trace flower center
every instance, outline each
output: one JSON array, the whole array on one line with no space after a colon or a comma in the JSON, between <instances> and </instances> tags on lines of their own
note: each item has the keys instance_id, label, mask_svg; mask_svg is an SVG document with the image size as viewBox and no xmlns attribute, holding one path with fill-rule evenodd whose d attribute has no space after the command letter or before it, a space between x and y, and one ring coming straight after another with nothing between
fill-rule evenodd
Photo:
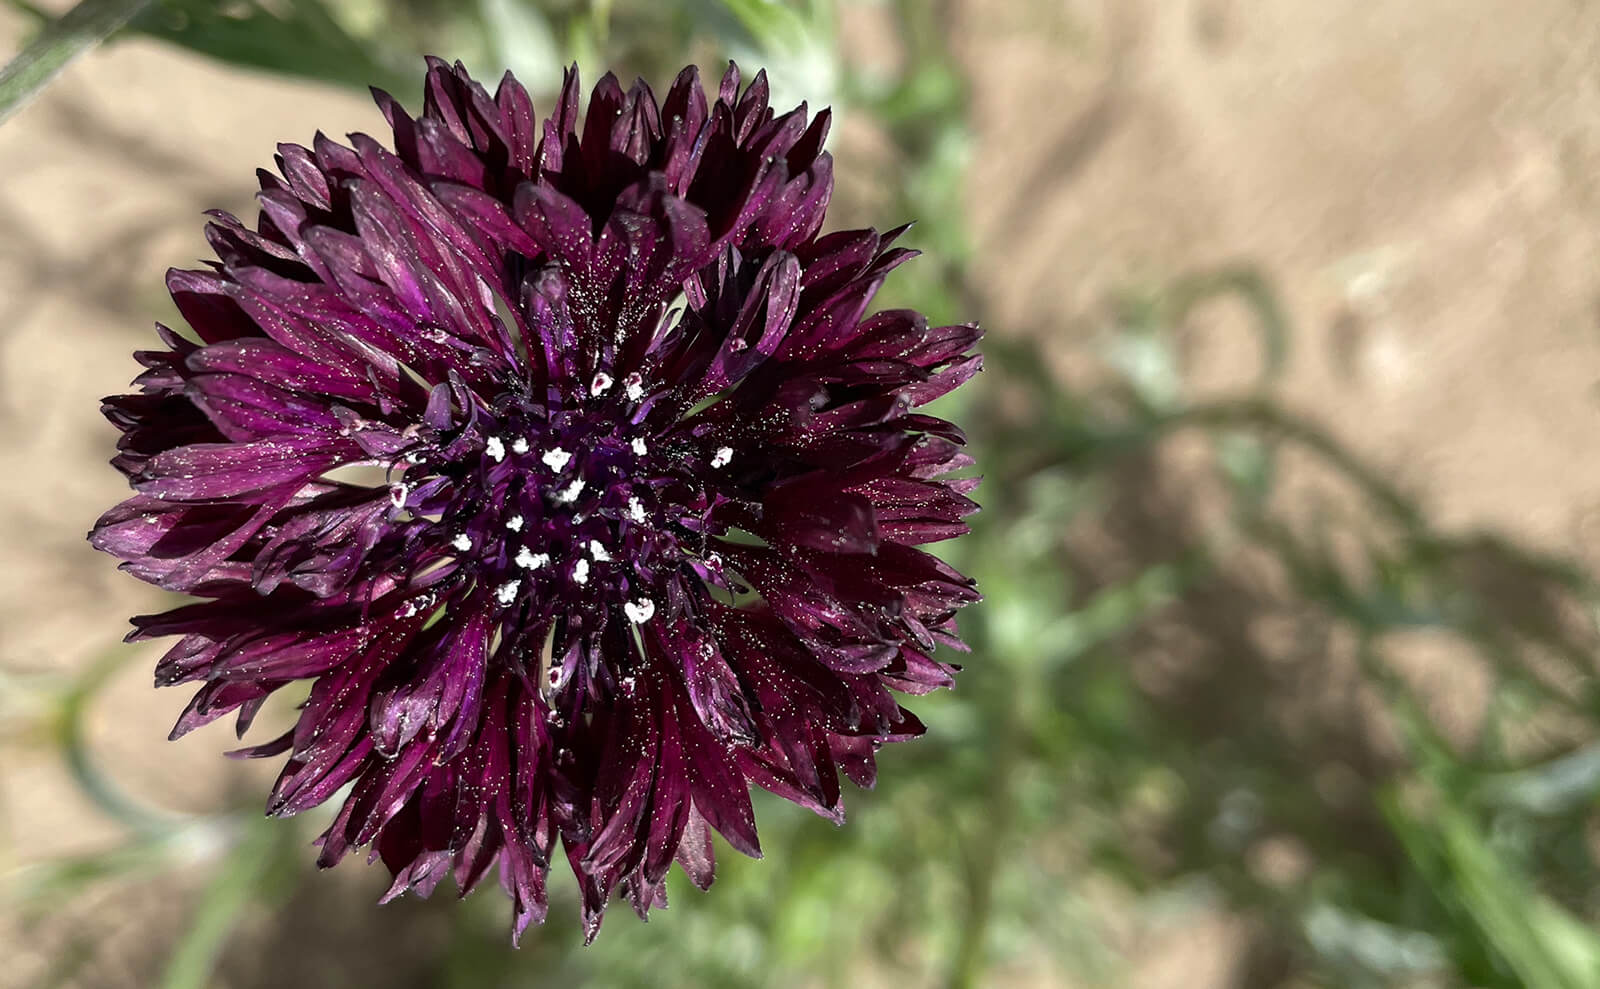
<instances>
[{"instance_id":1,"label":"flower center","mask_svg":"<svg viewBox=\"0 0 1600 989\"><path fill-rule=\"evenodd\" d=\"M427 566L409 576L418 608L430 608L446 599L480 601L496 614L507 633L527 633L561 617L569 627L599 628L608 615L640 626L657 617L675 577L691 575L722 586L721 562L705 549L712 499L692 469L697 458L716 457L724 467L732 451L696 452L682 439L656 436L637 413L640 388L632 379L619 383L600 373L575 407L549 407L528 396L508 393L487 408L481 407L460 431L419 429L420 443L399 461L405 472L390 490L395 510L411 513L409 544L432 549Z\"/></svg>"},{"instance_id":2,"label":"flower center","mask_svg":"<svg viewBox=\"0 0 1600 989\"><path fill-rule=\"evenodd\" d=\"M528 598L591 602L603 606L632 605L627 614L647 621L656 604L650 595L650 562L676 541L661 529L659 486L653 484L650 444L626 418L583 408L546 415L541 408L512 408L496 423L483 425L484 442L476 476L463 487L456 538L465 542L479 564L481 581L499 608L513 609Z\"/></svg>"}]
</instances>

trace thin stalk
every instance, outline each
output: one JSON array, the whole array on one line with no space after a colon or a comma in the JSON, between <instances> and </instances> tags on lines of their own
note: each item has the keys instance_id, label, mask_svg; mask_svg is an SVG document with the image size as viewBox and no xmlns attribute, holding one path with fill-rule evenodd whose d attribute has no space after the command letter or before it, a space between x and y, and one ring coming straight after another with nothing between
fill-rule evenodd
<instances>
[{"instance_id":1,"label":"thin stalk","mask_svg":"<svg viewBox=\"0 0 1600 989\"><path fill-rule=\"evenodd\" d=\"M1012 779L1025 742L1019 727L1021 713L1014 710L1012 716L1000 720L997 727L1001 737L996 742L988 805L993 810L984 830L969 841L977 850L966 858L968 903L966 918L944 985L950 989L971 989L982 984L986 965L987 936L993 913L998 875L1003 855L1008 848L1016 811ZM1012 705L1015 710L1020 694L1013 694Z\"/></svg>"},{"instance_id":2,"label":"thin stalk","mask_svg":"<svg viewBox=\"0 0 1600 989\"><path fill-rule=\"evenodd\" d=\"M0 70L0 124L35 97L72 61L103 41L147 5L148 0L82 0L71 11L48 23L28 45Z\"/></svg>"},{"instance_id":3,"label":"thin stalk","mask_svg":"<svg viewBox=\"0 0 1600 989\"><path fill-rule=\"evenodd\" d=\"M158 814L130 797L101 771L94 761L86 738L85 725L88 704L127 657L127 650L118 648L107 651L72 687L62 699L56 728L57 740L72 777L85 795L106 814L142 836L166 834L179 819Z\"/></svg>"}]
</instances>

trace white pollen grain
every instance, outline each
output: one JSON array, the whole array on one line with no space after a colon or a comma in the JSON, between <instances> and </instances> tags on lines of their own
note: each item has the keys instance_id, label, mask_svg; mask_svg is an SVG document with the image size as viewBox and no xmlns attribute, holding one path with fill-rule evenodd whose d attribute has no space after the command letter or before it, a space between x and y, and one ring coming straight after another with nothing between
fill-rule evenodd
<instances>
[{"instance_id":1,"label":"white pollen grain","mask_svg":"<svg viewBox=\"0 0 1600 989\"><path fill-rule=\"evenodd\" d=\"M597 372L592 381L590 389L591 395L597 397L602 395L610 389L613 383L612 377L604 372Z\"/></svg>"},{"instance_id":2,"label":"white pollen grain","mask_svg":"<svg viewBox=\"0 0 1600 989\"><path fill-rule=\"evenodd\" d=\"M580 558L575 564L572 571L572 580L579 585L586 584L588 580L590 567L588 560Z\"/></svg>"},{"instance_id":3,"label":"white pollen grain","mask_svg":"<svg viewBox=\"0 0 1600 989\"><path fill-rule=\"evenodd\" d=\"M642 624L650 620L655 612L655 604L650 598L641 598L636 601L625 602L623 607L625 613L629 620L636 624Z\"/></svg>"},{"instance_id":4,"label":"white pollen grain","mask_svg":"<svg viewBox=\"0 0 1600 989\"><path fill-rule=\"evenodd\" d=\"M511 517L506 521L505 526L508 530L515 532L520 532L524 525L524 519L522 515L518 514Z\"/></svg>"},{"instance_id":5,"label":"white pollen grain","mask_svg":"<svg viewBox=\"0 0 1600 989\"><path fill-rule=\"evenodd\" d=\"M560 473L572 459L572 455L560 447L555 447L543 454L541 459L544 464L553 471Z\"/></svg>"},{"instance_id":6,"label":"white pollen grain","mask_svg":"<svg viewBox=\"0 0 1600 989\"><path fill-rule=\"evenodd\" d=\"M485 454L496 462L503 460L505 456L505 447L502 439L497 436L492 436L487 439L485 446Z\"/></svg>"},{"instance_id":7,"label":"white pollen grain","mask_svg":"<svg viewBox=\"0 0 1600 989\"><path fill-rule=\"evenodd\" d=\"M529 451L530 447L528 440L522 437L519 437L512 442L512 451L517 454L525 454Z\"/></svg>"},{"instance_id":8,"label":"white pollen grain","mask_svg":"<svg viewBox=\"0 0 1600 989\"><path fill-rule=\"evenodd\" d=\"M514 561L517 566L530 570L537 570L550 563L550 557L544 553L533 553L528 547L524 546L519 549Z\"/></svg>"},{"instance_id":9,"label":"white pollen grain","mask_svg":"<svg viewBox=\"0 0 1600 989\"><path fill-rule=\"evenodd\" d=\"M612 559L610 555L603 545L597 540L592 540L588 543L591 556L598 562L607 562Z\"/></svg>"},{"instance_id":10,"label":"white pollen grain","mask_svg":"<svg viewBox=\"0 0 1600 989\"><path fill-rule=\"evenodd\" d=\"M648 450L645 439L635 437L631 442L631 448L634 454L638 456L644 456Z\"/></svg>"},{"instance_id":11,"label":"white pollen grain","mask_svg":"<svg viewBox=\"0 0 1600 989\"><path fill-rule=\"evenodd\" d=\"M629 517L636 522L644 522L646 518L646 513L638 497L630 497L628 503Z\"/></svg>"},{"instance_id":12,"label":"white pollen grain","mask_svg":"<svg viewBox=\"0 0 1600 989\"><path fill-rule=\"evenodd\" d=\"M496 589L495 594L497 601L504 606L509 606L515 601L517 593L520 588L520 580L511 580L501 585Z\"/></svg>"},{"instance_id":13,"label":"white pollen grain","mask_svg":"<svg viewBox=\"0 0 1600 989\"><path fill-rule=\"evenodd\" d=\"M463 533L455 536L452 542L453 547L458 550L464 552L472 549L472 540L467 534Z\"/></svg>"},{"instance_id":14,"label":"white pollen grain","mask_svg":"<svg viewBox=\"0 0 1600 989\"><path fill-rule=\"evenodd\" d=\"M555 495L556 501L561 504L569 504L575 500L585 487L585 481L581 479L576 479Z\"/></svg>"},{"instance_id":15,"label":"white pollen grain","mask_svg":"<svg viewBox=\"0 0 1600 989\"><path fill-rule=\"evenodd\" d=\"M624 387L626 396L630 401L637 402L644 396L643 378L638 372L632 372L624 378Z\"/></svg>"},{"instance_id":16,"label":"white pollen grain","mask_svg":"<svg viewBox=\"0 0 1600 989\"><path fill-rule=\"evenodd\" d=\"M712 468L721 468L731 462L733 455L733 451L731 447L718 447L710 463Z\"/></svg>"}]
</instances>

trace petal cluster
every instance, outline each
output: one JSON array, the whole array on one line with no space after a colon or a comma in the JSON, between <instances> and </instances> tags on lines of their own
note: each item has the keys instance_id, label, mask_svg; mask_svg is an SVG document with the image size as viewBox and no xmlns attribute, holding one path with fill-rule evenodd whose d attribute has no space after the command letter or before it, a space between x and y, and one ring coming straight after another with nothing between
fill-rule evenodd
<instances>
[{"instance_id":1,"label":"petal cluster","mask_svg":"<svg viewBox=\"0 0 1600 989\"><path fill-rule=\"evenodd\" d=\"M544 120L509 74L492 95L461 68L431 59L420 117L375 94L393 132L392 149L366 135L279 147L276 174L261 170L255 226L218 211L206 229L217 259L202 270L170 272L167 285L193 336L163 328L132 393L105 400L133 496L98 520L90 539L137 577L195 599L166 613L135 618L132 639L178 636L155 672L158 685L199 685L172 736L235 712L240 737L274 691L311 682L292 729L236 754L287 757L267 808L280 816L343 800L320 845L323 866L365 846L394 873L391 894L430 891L448 874L464 895L494 869L515 904L514 932L545 916L547 871L560 854L577 877L589 939L615 894L646 915L675 860L702 889L713 880L712 830L745 855L760 855L748 788L752 782L833 819L842 819L840 776L870 787L878 747L923 731L893 696L949 685L954 668L933 657L937 644L960 648L954 614L977 597L969 580L917 546L963 533L974 479L946 476L971 464L956 426L915 410L977 372L976 326L934 327L912 310L867 312L881 280L914 252L893 246L901 230L820 233L832 186L827 113L773 113L763 74L744 87L731 66L710 100L691 66L659 103L647 86L601 79L582 114L575 71Z\"/></svg>"}]
</instances>

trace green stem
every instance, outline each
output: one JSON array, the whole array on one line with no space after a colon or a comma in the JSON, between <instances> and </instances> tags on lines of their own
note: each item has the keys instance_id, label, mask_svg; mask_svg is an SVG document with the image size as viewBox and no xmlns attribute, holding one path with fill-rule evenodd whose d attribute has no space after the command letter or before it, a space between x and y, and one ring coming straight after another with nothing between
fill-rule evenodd
<instances>
[{"instance_id":1,"label":"green stem","mask_svg":"<svg viewBox=\"0 0 1600 989\"><path fill-rule=\"evenodd\" d=\"M1309 420L1286 411L1265 399L1250 398L1197 404L1168 415L1159 416L1150 423L1152 431L1169 431L1188 426L1215 427L1253 427L1288 439L1317 454L1352 481L1394 520L1410 531L1420 530L1425 524L1421 511L1414 502L1379 473Z\"/></svg>"},{"instance_id":2,"label":"green stem","mask_svg":"<svg viewBox=\"0 0 1600 989\"><path fill-rule=\"evenodd\" d=\"M967 915L945 984L950 989L969 989L982 984L986 965L987 936L993 912L998 875L1014 823L1015 807L1012 780L1015 764L1021 757L1024 740L1019 729L1020 715L1002 719L998 727L1001 737L996 741L989 799L992 812L981 832L969 838L970 845L976 848L975 853L967 857ZM1020 695L1013 695L1013 707Z\"/></svg>"},{"instance_id":3,"label":"green stem","mask_svg":"<svg viewBox=\"0 0 1600 989\"><path fill-rule=\"evenodd\" d=\"M107 815L144 836L164 834L170 830L176 819L158 815L129 797L104 774L94 762L85 732L85 720L88 704L126 657L126 649L111 649L82 675L62 699L57 724L57 739L71 775L86 796Z\"/></svg>"},{"instance_id":4,"label":"green stem","mask_svg":"<svg viewBox=\"0 0 1600 989\"><path fill-rule=\"evenodd\" d=\"M147 4L149 0L82 0L71 11L48 23L28 45L0 70L0 124L6 120L34 97L75 58L94 47L127 22Z\"/></svg>"},{"instance_id":5,"label":"green stem","mask_svg":"<svg viewBox=\"0 0 1600 989\"><path fill-rule=\"evenodd\" d=\"M590 11L590 23L596 48L601 51L605 50L609 39L612 4L612 0L592 0Z\"/></svg>"},{"instance_id":6,"label":"green stem","mask_svg":"<svg viewBox=\"0 0 1600 989\"><path fill-rule=\"evenodd\" d=\"M165 989L203 989L208 984L222 949L244 910L256 897L258 889L274 861L273 853L278 841L276 822L258 819L231 852L230 858L209 884L182 937L169 959L161 985Z\"/></svg>"}]
</instances>

